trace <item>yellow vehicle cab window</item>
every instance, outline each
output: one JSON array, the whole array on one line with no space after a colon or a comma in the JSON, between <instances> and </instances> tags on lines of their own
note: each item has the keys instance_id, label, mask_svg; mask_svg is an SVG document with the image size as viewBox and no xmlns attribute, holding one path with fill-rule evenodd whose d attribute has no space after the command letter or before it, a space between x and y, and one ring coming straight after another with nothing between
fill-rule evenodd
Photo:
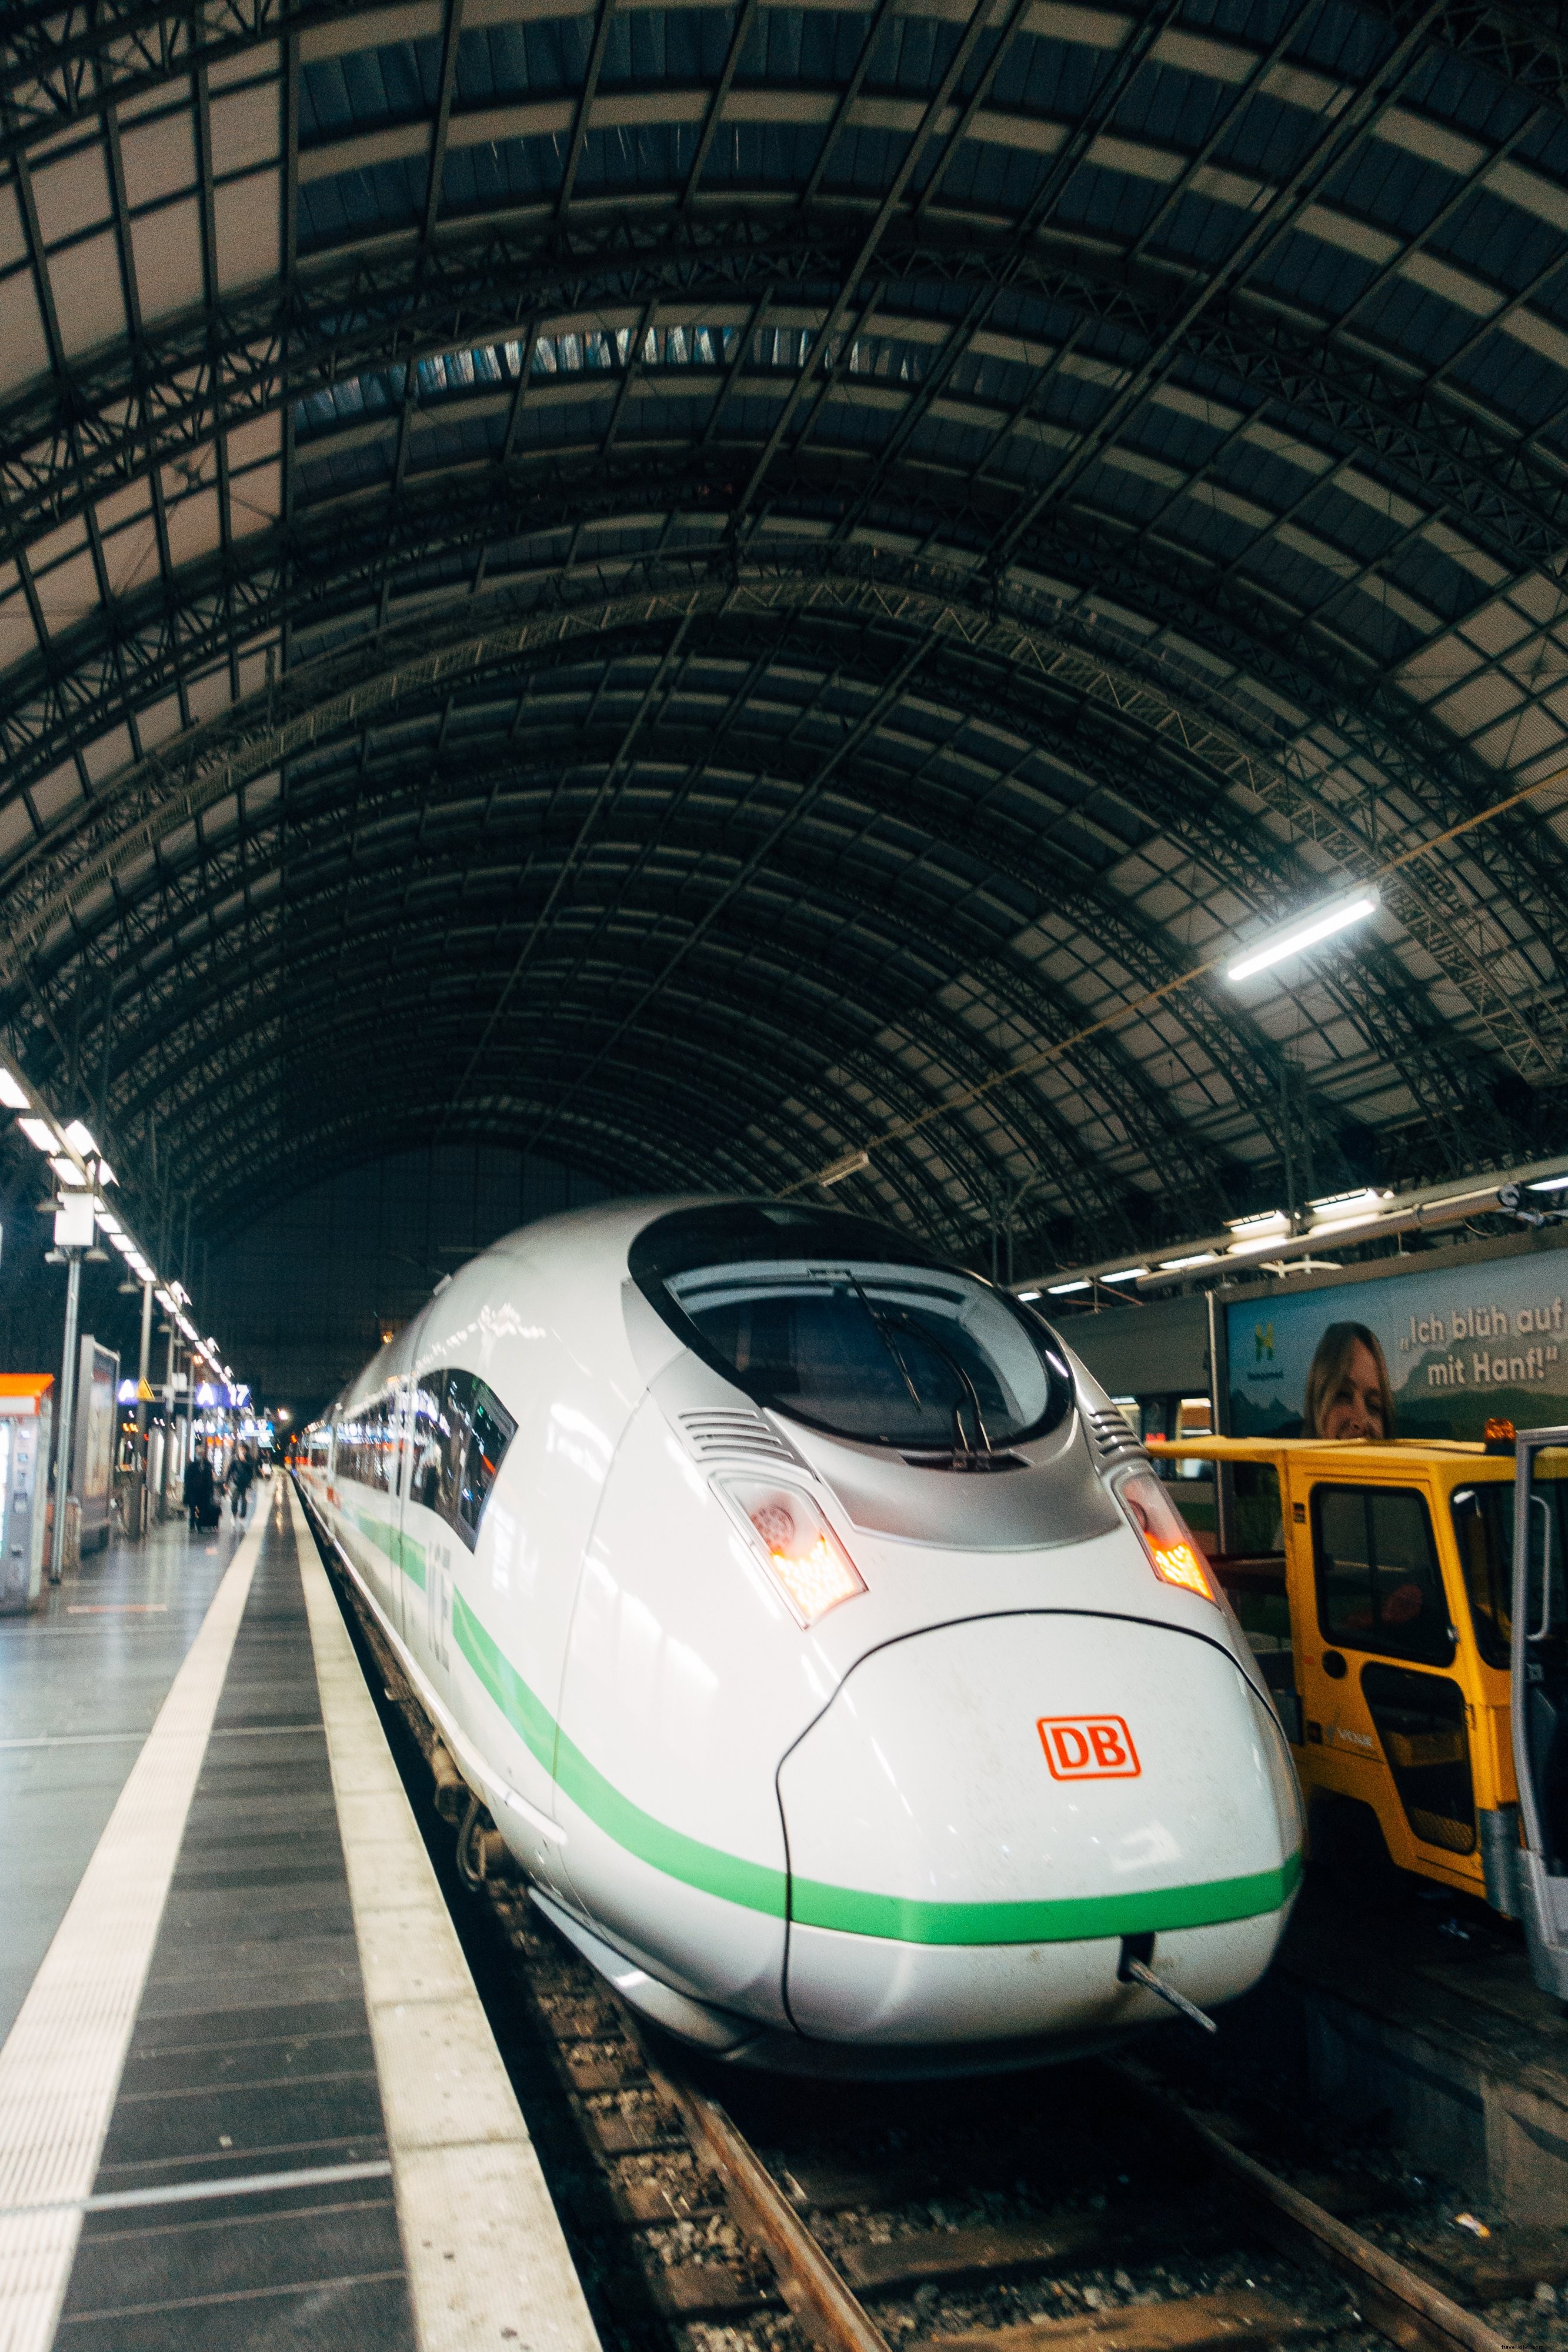
<instances>
[{"instance_id":1,"label":"yellow vehicle cab window","mask_svg":"<svg viewBox=\"0 0 1568 2352\"><path fill-rule=\"evenodd\" d=\"M1484 1663L1505 1671L1510 1663L1511 1621L1510 1609L1513 1486L1499 1483L1455 1493L1451 1506L1456 1537L1477 1645Z\"/></svg>"},{"instance_id":2,"label":"yellow vehicle cab window","mask_svg":"<svg viewBox=\"0 0 1568 2352\"><path fill-rule=\"evenodd\" d=\"M1352 1649L1436 1665L1451 1664L1456 1644L1424 1497L1408 1488L1317 1485L1312 1491L1313 1546L1321 1629L1328 1642Z\"/></svg>"},{"instance_id":3,"label":"yellow vehicle cab window","mask_svg":"<svg viewBox=\"0 0 1568 2352\"><path fill-rule=\"evenodd\" d=\"M1416 1839L1451 1853L1468 1854L1475 1852L1477 1838L1465 1702L1459 1685L1445 1675L1373 1662L1362 1668L1363 1691L1409 1825Z\"/></svg>"}]
</instances>

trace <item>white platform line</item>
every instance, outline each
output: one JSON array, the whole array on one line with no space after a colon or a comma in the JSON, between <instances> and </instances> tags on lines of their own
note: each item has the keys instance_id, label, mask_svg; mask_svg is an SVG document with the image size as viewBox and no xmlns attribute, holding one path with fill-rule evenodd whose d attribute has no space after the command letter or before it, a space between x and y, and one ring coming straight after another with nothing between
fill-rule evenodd
<instances>
[{"instance_id":1,"label":"white platform line","mask_svg":"<svg viewBox=\"0 0 1568 2352\"><path fill-rule=\"evenodd\" d=\"M391 2161L382 2158L333 2166L301 2168L211 2180L182 2182L89 2196L62 2207L16 2209L33 2214L42 2210L100 2213L183 2203L258 2196L276 2191L341 2184L391 2177ZM13 2218L10 2212L0 2211L0 2221Z\"/></svg>"},{"instance_id":2,"label":"white platform line","mask_svg":"<svg viewBox=\"0 0 1568 2352\"><path fill-rule=\"evenodd\" d=\"M420 2352L490 2352L509 2330L529 2352L599 2352L599 2340L539 2163L298 1497L293 1498L294 1521L394 2179L395 2197Z\"/></svg>"},{"instance_id":3,"label":"white platform line","mask_svg":"<svg viewBox=\"0 0 1568 2352\"><path fill-rule=\"evenodd\" d=\"M264 1519L246 1536L226 1570L142 1748L0 2054L0 2352L48 2352L76 2249L83 2202L90 2193L193 1794L253 1575Z\"/></svg>"}]
</instances>

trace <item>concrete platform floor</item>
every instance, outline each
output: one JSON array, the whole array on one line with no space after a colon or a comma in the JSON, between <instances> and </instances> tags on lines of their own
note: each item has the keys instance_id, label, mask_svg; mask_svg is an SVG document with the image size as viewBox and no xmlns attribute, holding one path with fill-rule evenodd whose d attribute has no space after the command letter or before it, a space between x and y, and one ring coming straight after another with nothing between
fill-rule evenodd
<instances>
[{"instance_id":1,"label":"concrete platform floor","mask_svg":"<svg viewBox=\"0 0 1568 2352\"><path fill-rule=\"evenodd\" d=\"M154 1527L142 1543L116 1542L89 1556L26 1616L0 1616L0 2042L4 2042L241 1536L226 1506L220 1531L193 1536L183 1519ZM264 1482L251 1504L252 1516L268 1507L272 1489Z\"/></svg>"}]
</instances>

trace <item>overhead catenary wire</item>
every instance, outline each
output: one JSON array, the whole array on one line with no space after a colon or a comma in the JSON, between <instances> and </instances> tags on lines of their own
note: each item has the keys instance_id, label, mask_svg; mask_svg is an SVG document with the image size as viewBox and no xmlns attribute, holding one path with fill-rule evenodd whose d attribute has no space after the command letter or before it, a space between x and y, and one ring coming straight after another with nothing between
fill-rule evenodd
<instances>
[{"instance_id":1,"label":"overhead catenary wire","mask_svg":"<svg viewBox=\"0 0 1568 2352\"><path fill-rule=\"evenodd\" d=\"M1224 950L1132 999L1125 1000L1066 1038L1042 1047L906 1119L900 1120L780 1190L782 1198L826 1182L831 1183L866 1165L876 1150L907 1139L940 1120L961 1112L998 1089L1050 1066L1095 1036L1150 1011L1205 978L1236 955L1234 940ZM1372 887L1412 863L1504 814L1552 785L1568 782L1567 762L1500 801L1435 835L1426 836L1382 863L1363 882Z\"/></svg>"}]
</instances>

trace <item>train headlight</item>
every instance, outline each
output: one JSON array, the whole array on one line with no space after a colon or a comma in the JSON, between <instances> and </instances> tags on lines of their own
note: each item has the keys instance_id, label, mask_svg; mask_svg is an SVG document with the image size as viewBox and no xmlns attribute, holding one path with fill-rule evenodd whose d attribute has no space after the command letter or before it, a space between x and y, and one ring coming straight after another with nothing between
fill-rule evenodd
<instances>
[{"instance_id":1,"label":"train headlight","mask_svg":"<svg viewBox=\"0 0 1568 2352\"><path fill-rule=\"evenodd\" d=\"M835 1607L866 1591L865 1583L818 1507L803 1489L747 1480L725 1479L724 1490L744 1515L760 1554L802 1628L807 1627Z\"/></svg>"},{"instance_id":2,"label":"train headlight","mask_svg":"<svg viewBox=\"0 0 1568 2352\"><path fill-rule=\"evenodd\" d=\"M1121 1479L1116 1490L1119 1501L1140 1539L1156 1576L1168 1584L1191 1591L1218 1604L1219 1597L1194 1536L1160 1480L1151 1472L1139 1470Z\"/></svg>"}]
</instances>

